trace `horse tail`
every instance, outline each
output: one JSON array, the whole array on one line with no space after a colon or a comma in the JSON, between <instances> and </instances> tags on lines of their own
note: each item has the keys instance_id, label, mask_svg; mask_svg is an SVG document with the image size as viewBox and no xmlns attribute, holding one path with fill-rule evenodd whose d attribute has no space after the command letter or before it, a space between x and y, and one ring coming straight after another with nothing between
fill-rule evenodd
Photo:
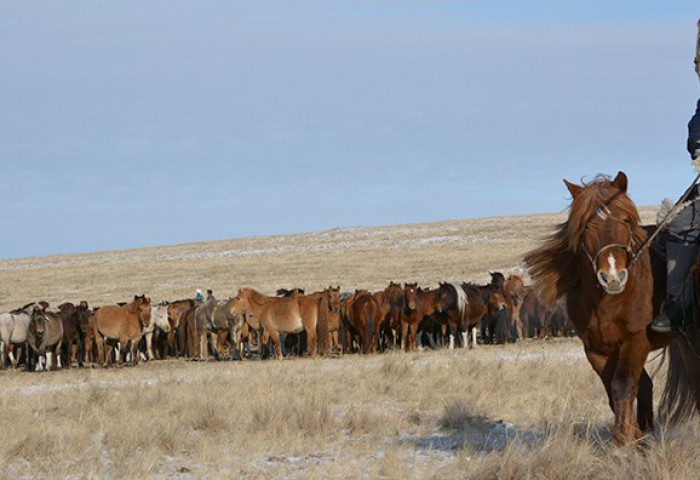
<instances>
[{"instance_id":1,"label":"horse tail","mask_svg":"<svg viewBox=\"0 0 700 480\"><path fill-rule=\"evenodd\" d=\"M374 332L375 316L376 313L373 302L367 302L364 310L366 315L364 340L363 351L366 354L371 352L374 340L373 336Z\"/></svg>"},{"instance_id":2,"label":"horse tail","mask_svg":"<svg viewBox=\"0 0 700 480\"><path fill-rule=\"evenodd\" d=\"M695 331L679 338L668 346L666 354L668 365L667 377L660 403L660 413L662 418L674 424L689 420L695 413L700 413L700 360L698 360L700 353L700 332L696 327Z\"/></svg>"}]
</instances>

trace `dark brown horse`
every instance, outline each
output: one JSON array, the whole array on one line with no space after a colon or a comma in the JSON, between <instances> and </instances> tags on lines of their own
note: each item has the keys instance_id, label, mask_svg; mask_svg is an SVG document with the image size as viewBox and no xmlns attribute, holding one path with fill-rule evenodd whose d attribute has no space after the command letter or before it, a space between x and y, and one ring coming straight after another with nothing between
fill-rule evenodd
<instances>
[{"instance_id":1,"label":"dark brown horse","mask_svg":"<svg viewBox=\"0 0 700 480\"><path fill-rule=\"evenodd\" d=\"M627 195L627 176L620 171L613 181L603 175L581 186L564 181L573 198L568 218L539 248L527 254L524 259L543 301L551 308L558 304L571 321L583 343L587 358L604 384L614 416L613 440L618 446L640 441L642 431L653 431L653 383L644 366L648 353L677 339L670 352L672 357L664 397L671 401L662 401L662 411L675 421L700 409L700 362L691 342L682 337L655 334L648 328L665 292L663 278L654 283L649 250L642 250L635 264L631 260L633 252L637 252L648 235L640 225L639 215L634 204ZM635 420L634 403L636 398L637 414Z\"/></svg>"},{"instance_id":2,"label":"dark brown horse","mask_svg":"<svg viewBox=\"0 0 700 480\"><path fill-rule=\"evenodd\" d=\"M70 302L66 302L58 306L58 313L62 320L63 324L62 362L64 366L70 368L73 362L77 362L79 367L83 367L85 347L85 339L88 327L88 320L91 313L87 301L81 301L77 306Z\"/></svg>"},{"instance_id":3,"label":"dark brown horse","mask_svg":"<svg viewBox=\"0 0 700 480\"><path fill-rule=\"evenodd\" d=\"M523 293L522 306L520 312L520 317L522 328L522 338L543 338L545 335L545 323L548 313L546 306L541 302L533 285L524 286Z\"/></svg>"}]
</instances>

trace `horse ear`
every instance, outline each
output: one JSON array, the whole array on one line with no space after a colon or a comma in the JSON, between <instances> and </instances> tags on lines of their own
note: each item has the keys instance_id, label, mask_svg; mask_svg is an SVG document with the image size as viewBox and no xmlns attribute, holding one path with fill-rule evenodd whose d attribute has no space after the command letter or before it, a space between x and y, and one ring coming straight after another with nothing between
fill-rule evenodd
<instances>
[{"instance_id":1,"label":"horse ear","mask_svg":"<svg viewBox=\"0 0 700 480\"><path fill-rule=\"evenodd\" d=\"M565 179L563 180L567 188L571 194L573 198L576 198L579 193L584 189L580 186L572 183Z\"/></svg>"},{"instance_id":2,"label":"horse ear","mask_svg":"<svg viewBox=\"0 0 700 480\"><path fill-rule=\"evenodd\" d=\"M615 187L623 193L625 193L627 189L628 181L627 177L625 173L621 171L619 171L612 183L614 187Z\"/></svg>"}]
</instances>

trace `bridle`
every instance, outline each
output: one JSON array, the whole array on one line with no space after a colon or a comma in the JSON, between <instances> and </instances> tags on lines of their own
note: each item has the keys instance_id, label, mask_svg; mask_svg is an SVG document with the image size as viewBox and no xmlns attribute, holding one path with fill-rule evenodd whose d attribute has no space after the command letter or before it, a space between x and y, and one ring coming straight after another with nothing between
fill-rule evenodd
<instances>
[{"instance_id":1,"label":"bridle","mask_svg":"<svg viewBox=\"0 0 700 480\"><path fill-rule=\"evenodd\" d=\"M595 212L600 218L605 220L610 219L620 222L627 223L630 233L630 240L627 245L615 244L610 244L602 247L593 258L584 248L581 249L585 252L592 264L594 272L596 271L597 261L601 254L609 249L616 248L622 248L627 252L629 260L627 267L628 269L632 268L658 235L674 217L678 210L682 208L685 202L692 193L694 188L700 180L700 173L698 173L683 195L670 210L656 228L636 250L633 249L633 243L634 237L630 224L619 219L610 216L610 210L604 205Z\"/></svg>"},{"instance_id":2,"label":"bridle","mask_svg":"<svg viewBox=\"0 0 700 480\"><path fill-rule=\"evenodd\" d=\"M625 250L629 261L627 267L627 269L631 268L637 260L641 254L640 250L642 247L636 251L634 249L634 235L630 223L612 216L610 211L605 205L596 210L596 215L600 218L606 221L611 220L624 224L628 227L629 235L629 240L627 244L613 243L605 245L598 250L593 257L583 246L581 248L591 262L593 272L597 272L597 262L601 255L611 249L618 248Z\"/></svg>"}]
</instances>

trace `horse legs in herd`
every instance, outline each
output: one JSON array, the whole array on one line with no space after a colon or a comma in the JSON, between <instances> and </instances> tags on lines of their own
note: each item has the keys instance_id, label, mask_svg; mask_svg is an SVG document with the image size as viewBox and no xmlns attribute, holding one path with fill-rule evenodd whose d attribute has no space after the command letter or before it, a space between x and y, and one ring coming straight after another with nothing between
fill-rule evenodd
<instances>
[{"instance_id":1,"label":"horse legs in herd","mask_svg":"<svg viewBox=\"0 0 700 480\"><path fill-rule=\"evenodd\" d=\"M155 357L153 349L153 338L154 332L152 331L144 334L147 352L147 360L153 360Z\"/></svg>"},{"instance_id":2,"label":"horse legs in herd","mask_svg":"<svg viewBox=\"0 0 700 480\"><path fill-rule=\"evenodd\" d=\"M409 323L405 322L402 318L401 325L401 333L402 331L401 340L401 352L406 351L408 325L408 324Z\"/></svg>"},{"instance_id":3,"label":"horse legs in herd","mask_svg":"<svg viewBox=\"0 0 700 480\"><path fill-rule=\"evenodd\" d=\"M268 339L271 339L273 343L275 352L275 356L278 361L283 359L280 336L278 331L270 328L270 331L266 330L265 331L262 337L263 343L260 345L267 345Z\"/></svg>"}]
</instances>

